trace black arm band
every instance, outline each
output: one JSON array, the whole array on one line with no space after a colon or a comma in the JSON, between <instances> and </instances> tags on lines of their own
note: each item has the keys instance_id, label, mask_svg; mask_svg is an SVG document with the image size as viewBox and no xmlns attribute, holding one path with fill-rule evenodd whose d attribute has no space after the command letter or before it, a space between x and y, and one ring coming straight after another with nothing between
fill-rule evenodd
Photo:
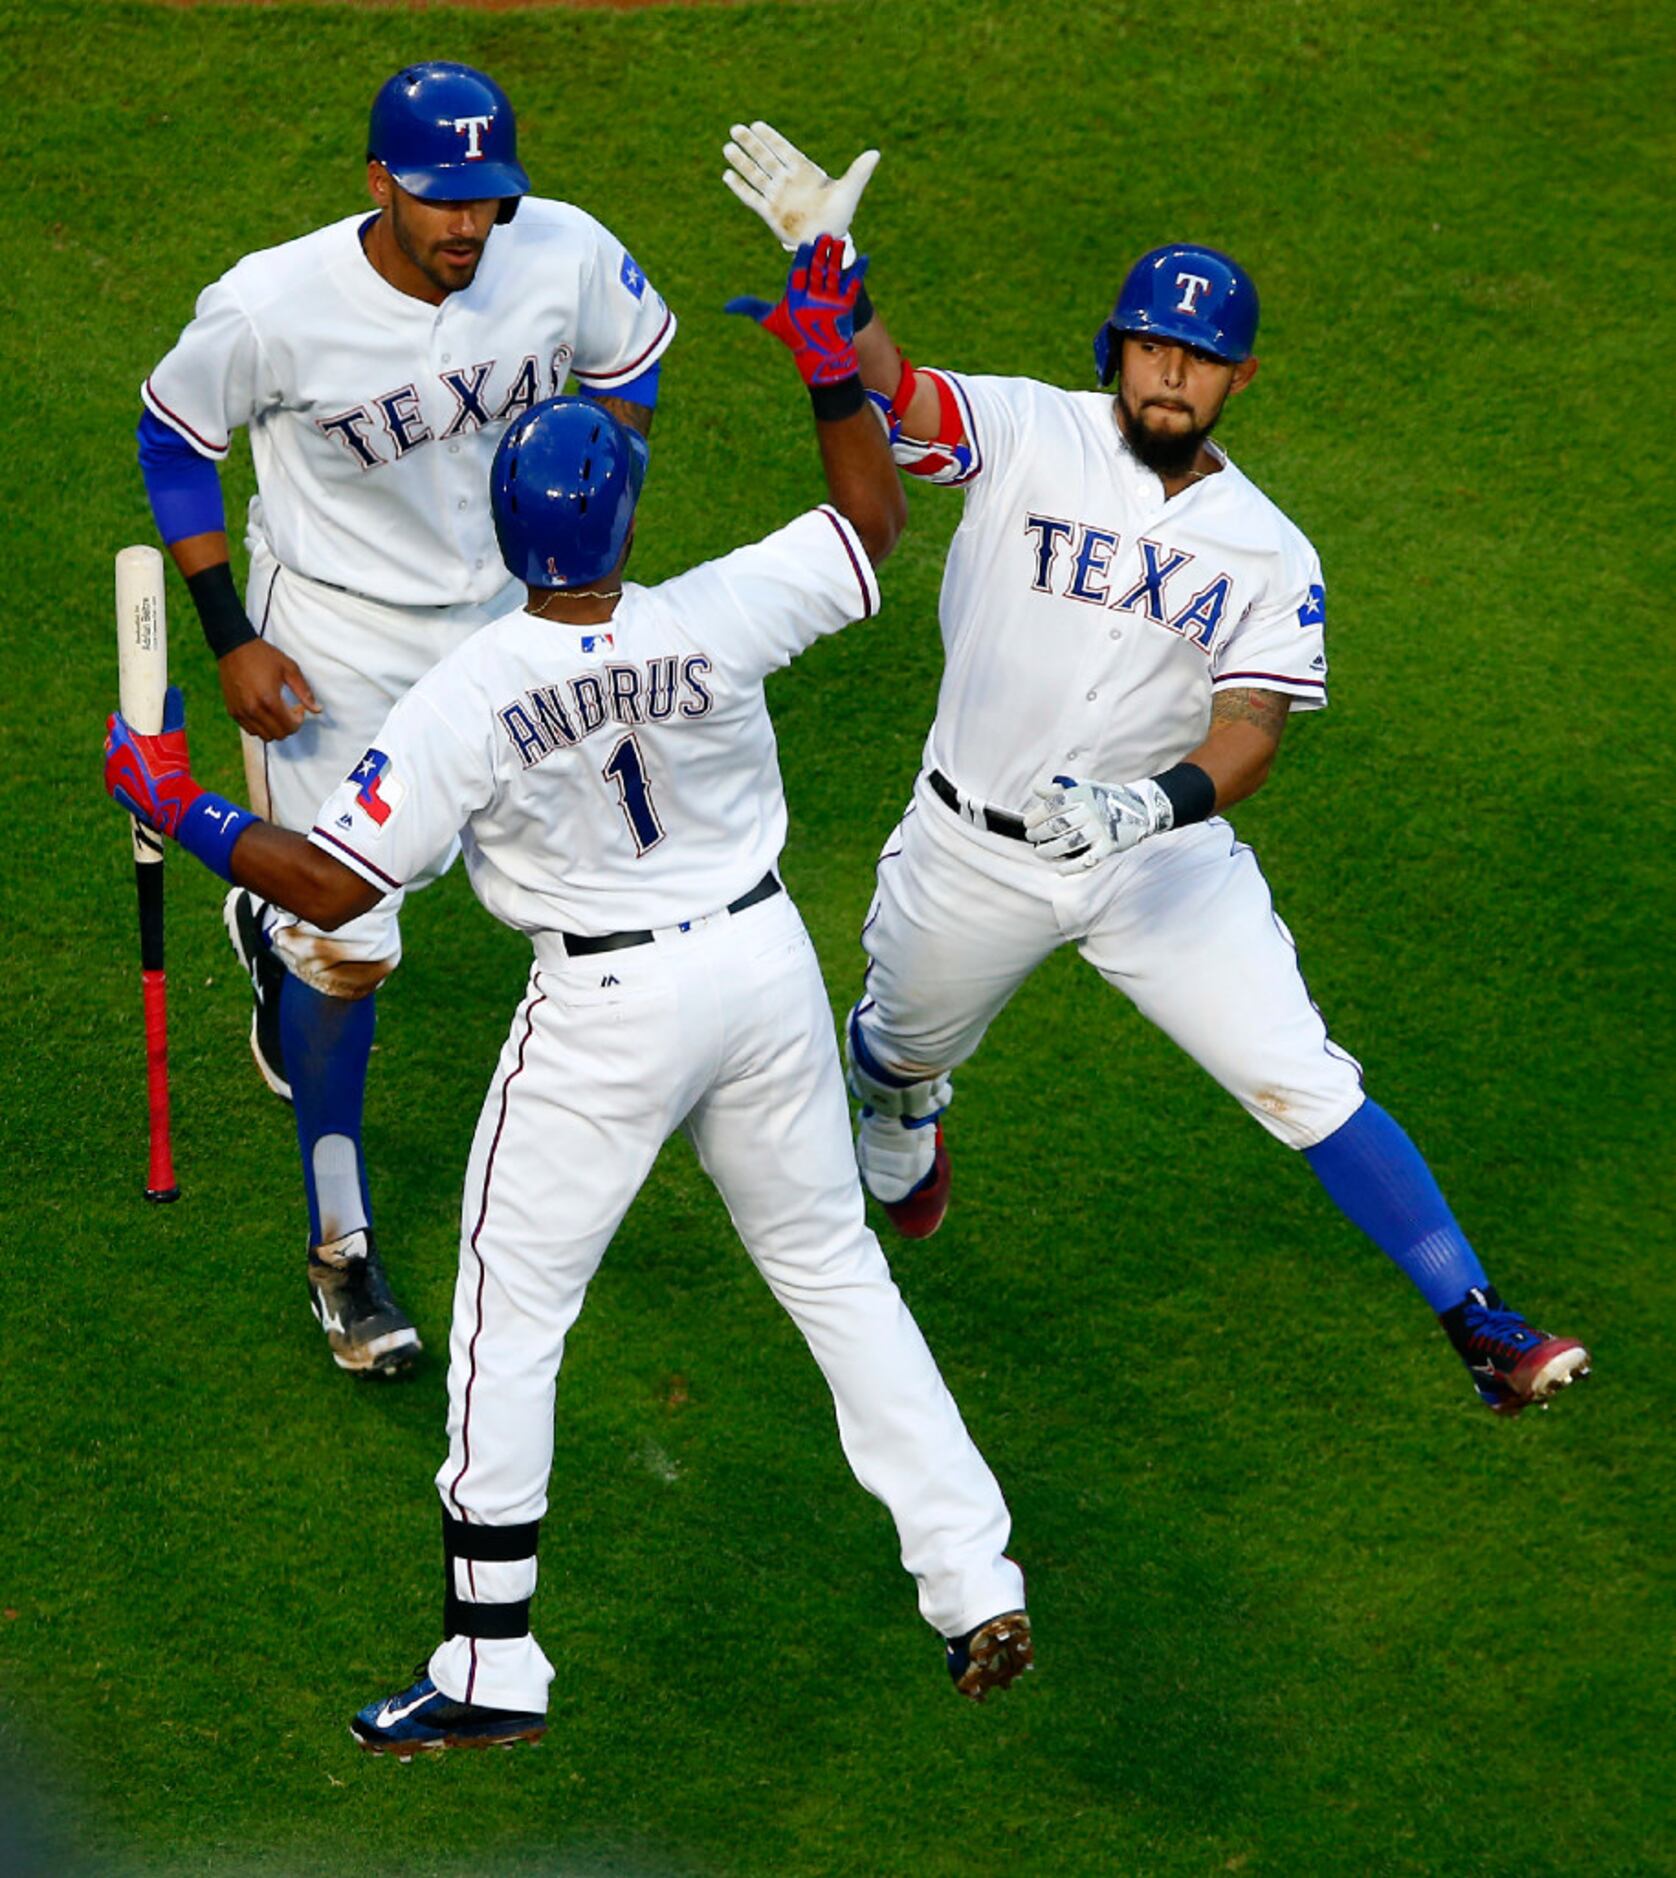
<instances>
[{"instance_id":1,"label":"black arm band","mask_svg":"<svg viewBox=\"0 0 1676 1878\"><path fill-rule=\"evenodd\" d=\"M814 415L818 421L834 421L850 417L865 408L867 400L861 377L856 373L834 383L810 385L809 389Z\"/></svg>"},{"instance_id":2,"label":"black arm band","mask_svg":"<svg viewBox=\"0 0 1676 1878\"><path fill-rule=\"evenodd\" d=\"M250 622L234 585L230 565L224 562L203 569L186 580L197 610L205 640L217 659L259 637Z\"/></svg>"},{"instance_id":3,"label":"black arm band","mask_svg":"<svg viewBox=\"0 0 1676 1878\"><path fill-rule=\"evenodd\" d=\"M862 332L875 316L875 310L863 281L859 286L853 309L852 334L858 334Z\"/></svg>"},{"instance_id":4,"label":"black arm band","mask_svg":"<svg viewBox=\"0 0 1676 1878\"><path fill-rule=\"evenodd\" d=\"M1172 804L1172 827L1178 828L1207 820L1216 810L1216 788L1210 774L1192 762L1181 762L1151 779Z\"/></svg>"}]
</instances>

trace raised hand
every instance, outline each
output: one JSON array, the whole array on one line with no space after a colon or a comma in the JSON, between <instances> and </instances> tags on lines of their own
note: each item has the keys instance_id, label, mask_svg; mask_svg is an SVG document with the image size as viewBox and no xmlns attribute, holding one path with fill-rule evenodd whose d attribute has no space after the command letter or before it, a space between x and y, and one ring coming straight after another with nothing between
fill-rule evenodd
<instances>
[{"instance_id":1,"label":"raised hand","mask_svg":"<svg viewBox=\"0 0 1676 1878\"><path fill-rule=\"evenodd\" d=\"M861 196L880 158L877 150L864 151L836 181L767 123L759 120L750 125L736 124L723 153L730 167L722 180L736 197L761 218L789 251L826 234L846 240Z\"/></svg>"},{"instance_id":2,"label":"raised hand","mask_svg":"<svg viewBox=\"0 0 1676 1878\"><path fill-rule=\"evenodd\" d=\"M806 386L831 385L856 374L859 369L853 343L853 312L868 261L864 255L844 267L840 242L830 234L798 248L781 301L773 304L757 298L740 297L728 302L725 311L750 317L790 348Z\"/></svg>"}]
</instances>

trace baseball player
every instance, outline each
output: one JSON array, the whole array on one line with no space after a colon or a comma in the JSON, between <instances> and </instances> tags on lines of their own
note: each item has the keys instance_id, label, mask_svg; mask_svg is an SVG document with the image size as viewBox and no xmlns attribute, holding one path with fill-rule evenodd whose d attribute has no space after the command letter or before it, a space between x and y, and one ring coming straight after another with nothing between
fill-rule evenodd
<instances>
[{"instance_id":1,"label":"baseball player","mask_svg":"<svg viewBox=\"0 0 1676 1878\"><path fill-rule=\"evenodd\" d=\"M942 1125L954 1071L1033 968L1066 942L1215 1077L1276 1139L1300 1151L1335 1203L1410 1277L1441 1321L1488 1408L1512 1416L1589 1371L1583 1345L1536 1330L1501 1301L1410 1137L1364 1092L1359 1064L1328 1036L1256 858L1221 815L1267 779L1289 714L1326 705L1325 588L1313 546L1210 438L1223 406L1254 379L1259 297L1249 275L1224 253L1175 244L1142 256L1093 342L1100 391L1070 392L1029 380L916 369L865 305L857 310L857 354L904 471L965 493L940 597L945 673L912 804L883 847L863 941L870 963L847 1029L851 1085L860 1103L857 1150L865 1184L903 1234L935 1232L950 1200L950 1163ZM734 127L725 181L784 240L808 215L847 230L874 152L835 182L766 124Z\"/></svg>"},{"instance_id":2,"label":"baseball player","mask_svg":"<svg viewBox=\"0 0 1676 1878\"><path fill-rule=\"evenodd\" d=\"M809 939L776 871L787 818L762 680L813 641L878 608L873 566L892 548L906 513L902 493L857 373L849 325L861 275L830 240L800 250L781 303L735 302L788 343L810 388L830 500L762 540L649 589L622 585L646 454L640 438L595 405L568 398L542 404L508 428L493 464L493 516L506 562L527 586L527 604L486 627L414 684L303 836L281 831L192 783L178 704L162 737L141 737L112 717L106 782L118 799L232 880L335 931L436 862L460 832L473 889L496 917L530 935L536 960L482 1110L467 1176L451 1353L448 1457L439 1474L446 1556L445 1639L409 1688L360 1711L352 1730L367 1749L399 1753L538 1737L553 1669L529 1632L539 1521L546 1507L556 1374L589 1280L666 1137L684 1127L759 1269L806 1339L833 1392L842 1446L858 1478L891 1509L925 1618L943 1634L956 1687L979 1700L1031 1665L1022 1575L1006 1554L1008 1512L867 1229L829 1011Z\"/></svg>"},{"instance_id":3,"label":"baseball player","mask_svg":"<svg viewBox=\"0 0 1676 1878\"><path fill-rule=\"evenodd\" d=\"M251 799L282 828L306 829L315 810L407 689L468 636L518 600L496 549L487 502L489 460L507 425L575 378L584 393L644 434L675 320L620 241L579 207L529 196L510 103L492 79L461 64L427 63L405 67L383 86L372 104L366 171L375 208L243 260L200 296L194 318L144 384L139 456L158 526L195 600L230 713L243 730ZM400 961L399 890L331 934L236 887L226 899L227 928L255 991L251 1047L267 1085L294 1103L309 1218L308 1276L312 1305L338 1365L367 1375L409 1366L421 1343L386 1282L374 1236L360 1128L377 988ZM239 425L248 427L258 487L248 526L249 579L243 604L233 584L217 470ZM416 888L448 866L452 851L403 885Z\"/></svg>"}]
</instances>

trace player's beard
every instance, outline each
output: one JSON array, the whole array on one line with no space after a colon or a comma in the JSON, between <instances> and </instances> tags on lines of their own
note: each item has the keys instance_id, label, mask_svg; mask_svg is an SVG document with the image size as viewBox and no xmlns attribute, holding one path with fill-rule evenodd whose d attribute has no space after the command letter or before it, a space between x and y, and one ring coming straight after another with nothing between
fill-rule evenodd
<instances>
[{"instance_id":1,"label":"player's beard","mask_svg":"<svg viewBox=\"0 0 1676 1878\"><path fill-rule=\"evenodd\" d=\"M1184 431L1161 431L1150 428L1143 422L1145 406L1139 416L1131 412L1120 379L1117 389L1116 410L1119 424L1133 454L1142 465L1161 477L1184 476L1194 468L1201 449L1211 434L1220 415L1220 406L1205 426Z\"/></svg>"},{"instance_id":2,"label":"player's beard","mask_svg":"<svg viewBox=\"0 0 1676 1878\"><path fill-rule=\"evenodd\" d=\"M461 291L471 285L482 258L483 244L479 244L467 267L442 260L438 252L441 247L459 243L436 242L426 246L405 218L400 196L395 196L390 205L390 227L398 246L407 258L433 286L446 294Z\"/></svg>"}]
</instances>

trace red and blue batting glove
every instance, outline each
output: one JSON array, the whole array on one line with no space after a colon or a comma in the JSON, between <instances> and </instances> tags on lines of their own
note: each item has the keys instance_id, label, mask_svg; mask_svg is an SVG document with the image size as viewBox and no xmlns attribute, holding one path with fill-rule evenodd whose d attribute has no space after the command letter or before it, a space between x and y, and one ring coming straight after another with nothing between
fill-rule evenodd
<instances>
[{"instance_id":1,"label":"red and blue batting glove","mask_svg":"<svg viewBox=\"0 0 1676 1878\"><path fill-rule=\"evenodd\" d=\"M259 819L251 812L203 789L191 775L182 693L172 684L166 692L162 730L151 736L134 731L118 710L107 721L104 776L107 792L124 808L152 829L171 838L230 883L231 850L244 828Z\"/></svg>"},{"instance_id":2,"label":"red and blue batting glove","mask_svg":"<svg viewBox=\"0 0 1676 1878\"><path fill-rule=\"evenodd\" d=\"M797 248L782 299L776 304L746 296L728 302L725 311L750 317L789 347L805 384L811 389L834 386L860 373L854 346L854 312L869 260L861 255L847 269L843 265L843 241L825 234L814 243Z\"/></svg>"}]
</instances>

